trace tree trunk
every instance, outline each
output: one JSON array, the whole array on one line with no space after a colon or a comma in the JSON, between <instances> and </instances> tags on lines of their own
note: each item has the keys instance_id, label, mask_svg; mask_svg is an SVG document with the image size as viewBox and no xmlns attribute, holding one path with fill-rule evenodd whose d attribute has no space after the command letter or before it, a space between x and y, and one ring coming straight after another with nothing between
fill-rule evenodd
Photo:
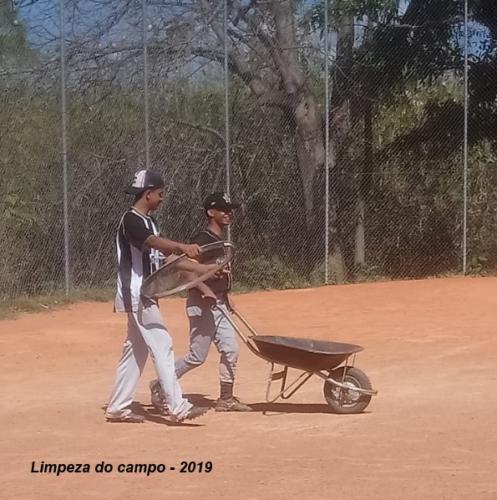
<instances>
[{"instance_id":1,"label":"tree trunk","mask_svg":"<svg viewBox=\"0 0 497 500\"><path fill-rule=\"evenodd\" d=\"M318 171L323 168L324 164L325 154L321 124L321 118L317 103L313 95L309 93L303 93L301 97L294 107L293 112L295 123L295 141L297 158L304 196L306 223L308 230L312 229L316 223L314 215L315 213L315 205L314 201L315 193L315 178Z\"/></svg>"},{"instance_id":2,"label":"tree trunk","mask_svg":"<svg viewBox=\"0 0 497 500\"><path fill-rule=\"evenodd\" d=\"M350 133L352 120L351 116L350 103L351 69L353 61L354 27L354 20L352 15L345 13L339 19L337 29L336 59L333 77L333 87L330 101L331 107L330 126L330 157L329 161L330 181L330 227L329 231L330 237L330 264L333 280L339 283L345 281L347 273L343 253L339 220L339 209L340 187L338 183L341 157L340 150L340 145L344 143Z\"/></svg>"},{"instance_id":3,"label":"tree trunk","mask_svg":"<svg viewBox=\"0 0 497 500\"><path fill-rule=\"evenodd\" d=\"M336 157L336 148L335 143L330 137L329 152L329 157L328 161L330 182L329 191L329 252L328 256L331 281L338 284L344 283L347 276L346 268L341 241L342 241L339 226L338 199L338 171Z\"/></svg>"},{"instance_id":4,"label":"tree trunk","mask_svg":"<svg viewBox=\"0 0 497 500\"><path fill-rule=\"evenodd\" d=\"M356 213L357 221L356 219L355 242L355 246L354 261L355 265L359 267L365 265L365 252L366 248L365 229L365 221L366 205L365 200L361 193L359 193L356 200Z\"/></svg>"},{"instance_id":5,"label":"tree trunk","mask_svg":"<svg viewBox=\"0 0 497 500\"><path fill-rule=\"evenodd\" d=\"M364 152L363 163L359 177L358 193L356 203L356 215L357 219L356 223L355 240L355 264L363 267L366 263L366 225L367 199L371 190L373 166L373 152L372 103L369 101L364 101Z\"/></svg>"},{"instance_id":6,"label":"tree trunk","mask_svg":"<svg viewBox=\"0 0 497 500\"><path fill-rule=\"evenodd\" d=\"M306 224L309 231L314 225L314 180L319 170L324 164L324 145L322 131L322 121L319 109L315 98L306 85L305 77L299 56L294 15L295 15L295 6L293 0L273 0L270 5L274 18L276 33L277 49L273 46L270 51L281 78L281 87L285 94L285 107L290 110L295 124L295 143L304 196Z\"/></svg>"}]
</instances>

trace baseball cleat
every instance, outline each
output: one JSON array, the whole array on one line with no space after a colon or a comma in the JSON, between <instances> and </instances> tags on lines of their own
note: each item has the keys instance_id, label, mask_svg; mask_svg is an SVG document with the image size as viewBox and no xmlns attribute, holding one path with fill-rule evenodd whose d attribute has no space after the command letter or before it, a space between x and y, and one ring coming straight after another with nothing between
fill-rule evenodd
<instances>
[{"instance_id":1,"label":"baseball cleat","mask_svg":"<svg viewBox=\"0 0 497 500\"><path fill-rule=\"evenodd\" d=\"M225 399L219 398L216 403L215 408L215 412L249 412L253 411L251 407L242 402L236 397L232 396L231 398Z\"/></svg>"},{"instance_id":2,"label":"baseball cleat","mask_svg":"<svg viewBox=\"0 0 497 500\"><path fill-rule=\"evenodd\" d=\"M211 409L207 407L192 406L183 416L179 417L175 416L171 416L171 421L180 423L189 420L193 420L207 413Z\"/></svg>"},{"instance_id":3,"label":"baseball cleat","mask_svg":"<svg viewBox=\"0 0 497 500\"><path fill-rule=\"evenodd\" d=\"M114 423L142 423L146 420L143 416L135 413L131 409L124 410L118 414L106 413L106 421Z\"/></svg>"}]
</instances>

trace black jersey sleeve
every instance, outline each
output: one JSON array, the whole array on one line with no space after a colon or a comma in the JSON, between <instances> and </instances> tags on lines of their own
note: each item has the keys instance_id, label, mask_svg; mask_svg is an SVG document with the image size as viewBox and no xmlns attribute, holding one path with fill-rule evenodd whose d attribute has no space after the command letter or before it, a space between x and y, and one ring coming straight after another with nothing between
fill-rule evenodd
<instances>
[{"instance_id":1,"label":"black jersey sleeve","mask_svg":"<svg viewBox=\"0 0 497 500\"><path fill-rule=\"evenodd\" d=\"M205 231L201 231L201 232L195 235L191 242L197 244L201 246L212 243L218 240L215 239L215 238Z\"/></svg>"},{"instance_id":2,"label":"black jersey sleeve","mask_svg":"<svg viewBox=\"0 0 497 500\"><path fill-rule=\"evenodd\" d=\"M154 234L153 230L147 226L144 220L140 217L132 212L128 212L124 217L123 222L123 230L125 238L134 246L139 249L142 250L146 239L150 236Z\"/></svg>"}]
</instances>

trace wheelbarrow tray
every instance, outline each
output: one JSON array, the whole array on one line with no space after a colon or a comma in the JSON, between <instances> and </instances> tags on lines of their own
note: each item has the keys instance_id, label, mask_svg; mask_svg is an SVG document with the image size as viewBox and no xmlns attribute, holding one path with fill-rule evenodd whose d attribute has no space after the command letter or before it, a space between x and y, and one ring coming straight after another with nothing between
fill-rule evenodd
<instances>
[{"instance_id":1,"label":"wheelbarrow tray","mask_svg":"<svg viewBox=\"0 0 497 500\"><path fill-rule=\"evenodd\" d=\"M358 345L344 343L282 336L255 335L250 337L257 347L259 352L259 356L270 362L310 372L314 372L322 370L331 370L337 367L351 355L364 349Z\"/></svg>"}]
</instances>

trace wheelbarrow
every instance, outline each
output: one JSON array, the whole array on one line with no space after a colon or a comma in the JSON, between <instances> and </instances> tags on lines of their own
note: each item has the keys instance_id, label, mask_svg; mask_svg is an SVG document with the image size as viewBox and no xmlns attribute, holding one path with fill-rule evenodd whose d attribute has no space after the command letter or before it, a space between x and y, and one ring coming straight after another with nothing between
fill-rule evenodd
<instances>
[{"instance_id":1,"label":"wheelbarrow","mask_svg":"<svg viewBox=\"0 0 497 500\"><path fill-rule=\"evenodd\" d=\"M280 399L287 400L293 395L314 375L324 380L323 393L331 411L340 414L354 414L362 412L369 404L372 396L378 393L373 388L367 375L361 370L354 366L357 353L363 350L361 346L352 344L281 336L259 335L239 311L231 310L233 314L251 335L249 337L224 309L213 306L218 309L232 326L246 346L257 356L270 363L270 369L266 392L266 403L272 403ZM289 384L288 380L288 368L299 369L302 373ZM275 396L271 395L272 382L280 380L279 392ZM281 365L283 369L275 368L275 365Z\"/></svg>"}]
</instances>

